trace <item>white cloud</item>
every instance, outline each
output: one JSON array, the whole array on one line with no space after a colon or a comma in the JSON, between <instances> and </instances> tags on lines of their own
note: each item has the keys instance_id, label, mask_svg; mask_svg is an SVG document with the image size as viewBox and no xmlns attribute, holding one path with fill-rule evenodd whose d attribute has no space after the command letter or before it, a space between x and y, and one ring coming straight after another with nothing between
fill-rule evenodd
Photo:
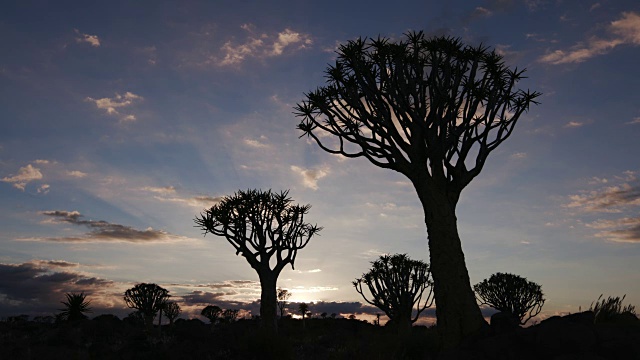
<instances>
[{"instance_id":1,"label":"white cloud","mask_svg":"<svg viewBox=\"0 0 640 360\"><path fill-rule=\"evenodd\" d=\"M241 63L248 58L265 58L283 55L288 50L291 52L307 48L313 43L310 35L294 31L287 28L276 34L256 34L254 31L255 27L250 24L245 24L240 27L249 33L244 42L240 44L236 44L232 41L228 41L221 47L222 55L221 59L214 58L213 61L220 66L236 65Z\"/></svg>"},{"instance_id":2,"label":"white cloud","mask_svg":"<svg viewBox=\"0 0 640 360\"><path fill-rule=\"evenodd\" d=\"M317 182L322 178L323 178L329 174L329 170L328 167L324 167L315 169L306 169L296 166L291 166L291 170L296 173L302 176L304 186L312 189L317 191L318 187Z\"/></svg>"},{"instance_id":3,"label":"white cloud","mask_svg":"<svg viewBox=\"0 0 640 360\"><path fill-rule=\"evenodd\" d=\"M75 170L71 171L67 171L66 174L69 176L77 178L83 178L87 176L88 174L81 171Z\"/></svg>"},{"instance_id":4,"label":"white cloud","mask_svg":"<svg viewBox=\"0 0 640 360\"><path fill-rule=\"evenodd\" d=\"M75 38L78 43L84 42L88 43L92 46L95 47L99 47L101 44L99 39L97 35L92 35L81 33L76 29L74 29L74 31L79 37Z\"/></svg>"},{"instance_id":5,"label":"white cloud","mask_svg":"<svg viewBox=\"0 0 640 360\"><path fill-rule=\"evenodd\" d=\"M600 7L602 5L599 3L595 3L590 7L589 11L592 11Z\"/></svg>"},{"instance_id":6,"label":"white cloud","mask_svg":"<svg viewBox=\"0 0 640 360\"><path fill-rule=\"evenodd\" d=\"M640 45L640 15L633 12L624 12L619 20L611 22L607 30L610 34L607 39L600 38L595 36L590 38L586 43L579 43L575 45L568 50L557 50L540 57L539 61L556 65L570 63L579 63L598 55L606 54L619 45Z\"/></svg>"},{"instance_id":7,"label":"white cloud","mask_svg":"<svg viewBox=\"0 0 640 360\"><path fill-rule=\"evenodd\" d=\"M14 187L24 191L27 184L28 183L35 180L39 180L43 178L43 176L39 169L34 167L29 163L27 166L20 168L16 175L4 177L1 181L9 183L12 183Z\"/></svg>"},{"instance_id":8,"label":"white cloud","mask_svg":"<svg viewBox=\"0 0 640 360\"><path fill-rule=\"evenodd\" d=\"M50 185L46 184L42 184L37 190L37 193L42 194L46 194L48 193L50 189Z\"/></svg>"},{"instance_id":9,"label":"white cloud","mask_svg":"<svg viewBox=\"0 0 640 360\"><path fill-rule=\"evenodd\" d=\"M49 164L50 162L49 160L39 159L38 159L33 162L36 164Z\"/></svg>"},{"instance_id":10,"label":"white cloud","mask_svg":"<svg viewBox=\"0 0 640 360\"><path fill-rule=\"evenodd\" d=\"M585 225L588 227L599 230L604 230L595 234L596 237L604 238L610 241L626 243L640 243L640 217L637 218L625 217L624 218L612 220L607 220L601 219Z\"/></svg>"},{"instance_id":11,"label":"white cloud","mask_svg":"<svg viewBox=\"0 0 640 360\"><path fill-rule=\"evenodd\" d=\"M571 121L564 125L565 128L576 128L581 127L585 125L585 123L576 121Z\"/></svg>"},{"instance_id":12,"label":"white cloud","mask_svg":"<svg viewBox=\"0 0 640 360\"><path fill-rule=\"evenodd\" d=\"M244 142L247 145L254 148L266 148L269 146L268 145L260 141L261 140L266 140L266 138L265 136L261 136L260 139L245 139Z\"/></svg>"},{"instance_id":13,"label":"white cloud","mask_svg":"<svg viewBox=\"0 0 640 360\"><path fill-rule=\"evenodd\" d=\"M527 157L527 154L523 152L517 152L519 153L515 153L511 155L510 154L510 158L515 159L523 159Z\"/></svg>"},{"instance_id":14,"label":"white cloud","mask_svg":"<svg viewBox=\"0 0 640 360\"><path fill-rule=\"evenodd\" d=\"M139 189L144 191L151 192L164 195L175 194L176 190L174 186L159 187L154 187L146 186Z\"/></svg>"},{"instance_id":15,"label":"white cloud","mask_svg":"<svg viewBox=\"0 0 640 360\"><path fill-rule=\"evenodd\" d=\"M640 117L638 117L632 120L632 121L624 123L627 125L638 124L640 124Z\"/></svg>"},{"instance_id":16,"label":"white cloud","mask_svg":"<svg viewBox=\"0 0 640 360\"><path fill-rule=\"evenodd\" d=\"M112 98L104 98L96 99L89 97L86 98L86 100L94 103L98 109L105 110L107 114L119 117L121 121L125 122L130 121L136 121L136 116L129 114L121 114L117 109L128 107L132 105L136 102L143 100L143 97L135 94L131 92L127 92L123 95L117 94Z\"/></svg>"}]
</instances>

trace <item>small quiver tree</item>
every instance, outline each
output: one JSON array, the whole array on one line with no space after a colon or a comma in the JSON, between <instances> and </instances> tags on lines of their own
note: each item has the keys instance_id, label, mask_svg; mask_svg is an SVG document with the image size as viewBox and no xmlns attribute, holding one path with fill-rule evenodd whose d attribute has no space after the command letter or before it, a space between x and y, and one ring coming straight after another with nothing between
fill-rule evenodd
<instances>
[{"instance_id":1,"label":"small quiver tree","mask_svg":"<svg viewBox=\"0 0 640 360\"><path fill-rule=\"evenodd\" d=\"M278 288L277 291L277 295L278 301L277 305L280 313L280 318L284 318L285 309L287 308L288 300L291 296L292 294L286 289Z\"/></svg>"},{"instance_id":2,"label":"small quiver tree","mask_svg":"<svg viewBox=\"0 0 640 360\"><path fill-rule=\"evenodd\" d=\"M305 222L305 217L312 206L294 204L287 191L276 193L258 190L237 191L234 195L224 197L219 203L201 213L194 221L204 232L224 237L236 249L236 255L241 254L258 274L261 285L260 314L260 325L268 333L277 334L277 297L276 288L277 278L286 265L290 264L293 269L298 251L306 246L312 237L320 232L322 228Z\"/></svg>"},{"instance_id":3,"label":"small quiver tree","mask_svg":"<svg viewBox=\"0 0 640 360\"><path fill-rule=\"evenodd\" d=\"M201 311L201 315L208 319L210 322L212 328L220 321L223 311L221 308L215 305L208 305Z\"/></svg>"},{"instance_id":4,"label":"small quiver tree","mask_svg":"<svg viewBox=\"0 0 640 360\"><path fill-rule=\"evenodd\" d=\"M62 309L58 309L62 312L55 317L62 321L76 321L85 319L88 317L83 313L88 313L92 312L89 306L90 302L86 300L86 296L82 291L80 294L72 293L66 293L66 301L60 301L65 307Z\"/></svg>"},{"instance_id":5,"label":"small quiver tree","mask_svg":"<svg viewBox=\"0 0 640 360\"><path fill-rule=\"evenodd\" d=\"M172 326L174 322L174 320L178 317L181 312L181 309L178 303L171 301L167 301L169 302L166 302L163 310L164 310L165 315L169 320L170 324L168 325Z\"/></svg>"},{"instance_id":6,"label":"small quiver tree","mask_svg":"<svg viewBox=\"0 0 640 360\"><path fill-rule=\"evenodd\" d=\"M142 314L147 332L150 332L153 327L153 320L157 313L163 309L169 297L168 290L163 288L156 284L140 283L125 292L124 297L125 302L128 307L137 309Z\"/></svg>"},{"instance_id":7,"label":"small quiver tree","mask_svg":"<svg viewBox=\"0 0 640 360\"><path fill-rule=\"evenodd\" d=\"M405 254L396 254L392 256L385 255L373 262L371 270L353 282L356 291L370 304L379 308L389 317L391 326L395 326L398 330L399 334L403 335L409 332L413 323L417 320L421 312L433 304L433 284L430 280L429 265L419 260L412 260ZM371 300L365 295L364 286L371 292ZM428 288L428 294L424 293ZM415 308L415 317L413 314Z\"/></svg>"},{"instance_id":8,"label":"small quiver tree","mask_svg":"<svg viewBox=\"0 0 640 360\"><path fill-rule=\"evenodd\" d=\"M541 286L524 278L517 275L505 273L497 273L473 286L476 296L480 305L487 305L501 312L507 312L512 314L516 318L520 325L524 325L530 319L540 313L545 301L541 290Z\"/></svg>"}]
</instances>

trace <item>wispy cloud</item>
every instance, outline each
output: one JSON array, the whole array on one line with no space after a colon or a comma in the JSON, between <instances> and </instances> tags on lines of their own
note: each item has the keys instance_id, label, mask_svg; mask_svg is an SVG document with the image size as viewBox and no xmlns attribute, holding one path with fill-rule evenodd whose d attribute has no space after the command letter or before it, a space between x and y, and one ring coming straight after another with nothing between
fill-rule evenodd
<instances>
[{"instance_id":1,"label":"wispy cloud","mask_svg":"<svg viewBox=\"0 0 640 360\"><path fill-rule=\"evenodd\" d=\"M576 128L584 126L585 124L584 122L572 121L571 121L564 125L565 128Z\"/></svg>"},{"instance_id":2,"label":"wispy cloud","mask_svg":"<svg viewBox=\"0 0 640 360\"><path fill-rule=\"evenodd\" d=\"M527 153L522 152L518 152L511 155L510 156L511 159L517 159L515 160L523 159L527 157Z\"/></svg>"},{"instance_id":3,"label":"wispy cloud","mask_svg":"<svg viewBox=\"0 0 640 360\"><path fill-rule=\"evenodd\" d=\"M296 166L291 166L291 170L295 173L301 176L303 181L303 185L316 191L318 188L317 182L322 178L326 177L329 173L329 167L322 167L314 169L306 169Z\"/></svg>"},{"instance_id":4,"label":"wispy cloud","mask_svg":"<svg viewBox=\"0 0 640 360\"><path fill-rule=\"evenodd\" d=\"M171 234L165 231L152 229L151 227L144 230L138 230L128 226L108 222L100 220L86 220L84 216L77 211L52 210L39 213L50 218L47 222L57 224L62 223L89 228L90 232L77 236L54 237L40 238L26 238L17 240L30 241L74 242L126 242L135 243L168 242L186 240L187 238Z\"/></svg>"},{"instance_id":5,"label":"wispy cloud","mask_svg":"<svg viewBox=\"0 0 640 360\"><path fill-rule=\"evenodd\" d=\"M81 33L78 29L74 29L74 33L75 32L77 36L76 38L76 42L81 43L87 43L91 45L93 47L100 47L101 43L100 44L100 40L97 35L92 35Z\"/></svg>"},{"instance_id":6,"label":"wispy cloud","mask_svg":"<svg viewBox=\"0 0 640 360\"><path fill-rule=\"evenodd\" d=\"M1 181L5 182L10 183L16 188L24 191L27 184L32 181L44 178L39 168L33 167L30 163L28 165L19 169L17 174L8 176L1 179Z\"/></svg>"},{"instance_id":7,"label":"wispy cloud","mask_svg":"<svg viewBox=\"0 0 640 360\"><path fill-rule=\"evenodd\" d=\"M607 29L609 35L605 38L594 36L584 42L579 43L567 50L556 50L540 57L539 61L552 64L580 63L598 55L606 54L616 47L622 45L640 45L640 15L634 12L624 12L620 19L611 22Z\"/></svg>"},{"instance_id":8,"label":"wispy cloud","mask_svg":"<svg viewBox=\"0 0 640 360\"><path fill-rule=\"evenodd\" d=\"M624 123L627 125L640 124L640 117L638 117L636 118L631 121Z\"/></svg>"},{"instance_id":9,"label":"wispy cloud","mask_svg":"<svg viewBox=\"0 0 640 360\"><path fill-rule=\"evenodd\" d=\"M66 174L71 177L78 178L83 178L87 176L88 174L81 171L75 170L71 171L66 171Z\"/></svg>"},{"instance_id":10,"label":"wispy cloud","mask_svg":"<svg viewBox=\"0 0 640 360\"><path fill-rule=\"evenodd\" d=\"M99 110L100 109L105 110L107 114L118 117L121 122L128 122L135 121L137 118L132 114L123 114L118 110L132 105L136 102L143 100L143 97L127 91L124 95L118 94L111 98L103 98L95 99L87 96L86 101L93 102Z\"/></svg>"},{"instance_id":11,"label":"wispy cloud","mask_svg":"<svg viewBox=\"0 0 640 360\"><path fill-rule=\"evenodd\" d=\"M219 66L237 65L243 62L248 58L264 58L280 56L288 52L293 52L307 48L313 44L310 35L302 33L286 28L282 31L270 34L266 33L256 33L254 25L246 24L240 27L248 33L246 39L240 43L235 43L232 41L227 41L221 48L222 56L210 59Z\"/></svg>"},{"instance_id":12,"label":"wispy cloud","mask_svg":"<svg viewBox=\"0 0 640 360\"><path fill-rule=\"evenodd\" d=\"M622 208L632 206L640 206L640 184L624 183L619 185L606 187L601 189L583 192L579 194L571 195L569 197L571 201L564 206L570 208L576 208L590 212L601 212L618 213L622 212Z\"/></svg>"},{"instance_id":13,"label":"wispy cloud","mask_svg":"<svg viewBox=\"0 0 640 360\"><path fill-rule=\"evenodd\" d=\"M268 139L264 136L262 136L258 139L246 139L244 140L244 144L250 147L254 148L261 149L269 147L270 146L263 141L267 140Z\"/></svg>"},{"instance_id":14,"label":"wispy cloud","mask_svg":"<svg viewBox=\"0 0 640 360\"><path fill-rule=\"evenodd\" d=\"M139 189L141 190L158 194L165 195L175 194L176 190L174 186L158 187L157 187L146 186Z\"/></svg>"},{"instance_id":15,"label":"wispy cloud","mask_svg":"<svg viewBox=\"0 0 640 360\"><path fill-rule=\"evenodd\" d=\"M632 243L640 243L640 217L631 218L631 216L619 219L609 220L600 219L591 223L586 224L586 226L594 229L603 230L595 234L596 237L604 238L613 242Z\"/></svg>"}]
</instances>

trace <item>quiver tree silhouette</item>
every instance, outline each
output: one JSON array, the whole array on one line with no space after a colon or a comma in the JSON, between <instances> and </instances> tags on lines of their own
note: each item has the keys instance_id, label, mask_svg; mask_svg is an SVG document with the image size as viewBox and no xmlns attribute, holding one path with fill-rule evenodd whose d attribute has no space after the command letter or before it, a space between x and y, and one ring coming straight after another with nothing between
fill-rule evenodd
<instances>
[{"instance_id":1,"label":"quiver tree silhouette","mask_svg":"<svg viewBox=\"0 0 640 360\"><path fill-rule=\"evenodd\" d=\"M234 195L224 197L219 203L206 210L194 222L205 232L224 237L236 249L236 255L241 254L258 274L261 283L260 322L262 328L269 333L277 334L277 300L276 285L279 274L288 263L293 268L298 251L306 246L312 237L320 232L322 228L305 222L305 217L312 206L294 204L292 199L288 196L289 190L278 193L258 190L237 191Z\"/></svg>"},{"instance_id":2,"label":"quiver tree silhouette","mask_svg":"<svg viewBox=\"0 0 640 360\"><path fill-rule=\"evenodd\" d=\"M56 316L58 320L65 321L76 321L80 320L87 319L86 313L91 313L92 311L90 307L89 308L90 301L86 300L86 296L82 291L80 294L72 293L65 293L66 301L60 301L65 306L63 309L59 309L61 312Z\"/></svg>"},{"instance_id":3,"label":"quiver tree silhouette","mask_svg":"<svg viewBox=\"0 0 640 360\"><path fill-rule=\"evenodd\" d=\"M423 208L428 235L431 270L433 276L438 329L445 348L455 346L462 338L480 330L484 322L472 290L457 228L456 208L461 192L481 171L489 154L511 135L517 121L541 93L515 89L516 83L523 78L524 70L510 69L505 65L502 56L482 45L475 47L463 45L459 39L447 37L426 38L423 32L410 32L401 40L395 41L382 37L375 39L356 39L338 47L336 64L326 69L327 85L305 94L306 99L295 107L295 114L302 119L297 127L305 135L309 136L325 151L351 158L364 157L376 166L394 170L406 176L413 184Z\"/></svg>"},{"instance_id":4,"label":"quiver tree silhouette","mask_svg":"<svg viewBox=\"0 0 640 360\"><path fill-rule=\"evenodd\" d=\"M169 320L170 324L168 325L172 326L174 321L179 315L181 313L181 309L178 303L171 301L167 301L163 309L165 315Z\"/></svg>"},{"instance_id":5,"label":"quiver tree silhouette","mask_svg":"<svg viewBox=\"0 0 640 360\"><path fill-rule=\"evenodd\" d=\"M540 313L545 301L541 290L541 286L524 278L517 275L506 273L497 273L479 283L473 286L480 305L487 305L499 311L511 313L519 321L520 325L524 325L530 319Z\"/></svg>"},{"instance_id":6,"label":"quiver tree silhouette","mask_svg":"<svg viewBox=\"0 0 640 360\"><path fill-rule=\"evenodd\" d=\"M303 326L303 328L306 327L305 322L305 316L310 314L309 307L309 305L303 302L303 303L298 304L298 310L302 316Z\"/></svg>"},{"instance_id":7,"label":"quiver tree silhouette","mask_svg":"<svg viewBox=\"0 0 640 360\"><path fill-rule=\"evenodd\" d=\"M278 288L277 291L277 297L278 301L277 304L280 314L280 318L284 317L285 309L287 308L288 300L291 296L291 293L286 289Z\"/></svg>"},{"instance_id":8,"label":"quiver tree silhouette","mask_svg":"<svg viewBox=\"0 0 640 360\"><path fill-rule=\"evenodd\" d=\"M153 320L157 313L163 309L169 297L168 290L165 289L156 284L141 283L125 291L124 298L125 302L128 307L137 309L143 317L147 331L150 332L153 327Z\"/></svg>"},{"instance_id":9,"label":"quiver tree silhouette","mask_svg":"<svg viewBox=\"0 0 640 360\"><path fill-rule=\"evenodd\" d=\"M239 309L226 309L222 312L221 321L227 324L235 322L237 318L239 313Z\"/></svg>"},{"instance_id":10,"label":"quiver tree silhouette","mask_svg":"<svg viewBox=\"0 0 640 360\"><path fill-rule=\"evenodd\" d=\"M405 254L396 254L391 256L387 255L380 256L378 260L372 262L371 269L353 282L355 289L364 299L368 303L381 309L390 319L388 324L396 327L401 335L407 334L410 330L412 325L418 318L421 312L433 304L433 284L430 280L429 271L429 265L419 260L412 260ZM372 297L368 299L363 288L368 289ZM412 315L415 307L415 316ZM424 296L427 289L428 293Z\"/></svg>"},{"instance_id":11,"label":"quiver tree silhouette","mask_svg":"<svg viewBox=\"0 0 640 360\"><path fill-rule=\"evenodd\" d=\"M219 307L215 305L208 305L201 311L201 315L208 319L209 320L211 325L215 326L217 322L219 322L222 316L223 312L223 310Z\"/></svg>"}]
</instances>

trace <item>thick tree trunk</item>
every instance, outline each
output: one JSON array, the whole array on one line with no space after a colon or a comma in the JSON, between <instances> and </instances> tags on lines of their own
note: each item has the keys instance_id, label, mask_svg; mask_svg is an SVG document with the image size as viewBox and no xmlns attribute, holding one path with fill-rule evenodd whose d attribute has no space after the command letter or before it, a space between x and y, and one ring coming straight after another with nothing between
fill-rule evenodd
<instances>
[{"instance_id":1,"label":"thick tree trunk","mask_svg":"<svg viewBox=\"0 0 640 360\"><path fill-rule=\"evenodd\" d=\"M267 333L276 334L278 330L277 323L277 295L276 291L277 275L270 270L258 272L259 274L261 285L261 303L260 308L261 326Z\"/></svg>"},{"instance_id":2,"label":"thick tree trunk","mask_svg":"<svg viewBox=\"0 0 640 360\"><path fill-rule=\"evenodd\" d=\"M443 349L454 347L464 338L480 332L485 323L472 290L458 231L455 209L459 196L459 192L446 194L428 188L427 183L418 184L414 183L423 206L429 241L430 261L431 272L434 282L434 291L436 307L437 326L442 342Z\"/></svg>"}]
</instances>

